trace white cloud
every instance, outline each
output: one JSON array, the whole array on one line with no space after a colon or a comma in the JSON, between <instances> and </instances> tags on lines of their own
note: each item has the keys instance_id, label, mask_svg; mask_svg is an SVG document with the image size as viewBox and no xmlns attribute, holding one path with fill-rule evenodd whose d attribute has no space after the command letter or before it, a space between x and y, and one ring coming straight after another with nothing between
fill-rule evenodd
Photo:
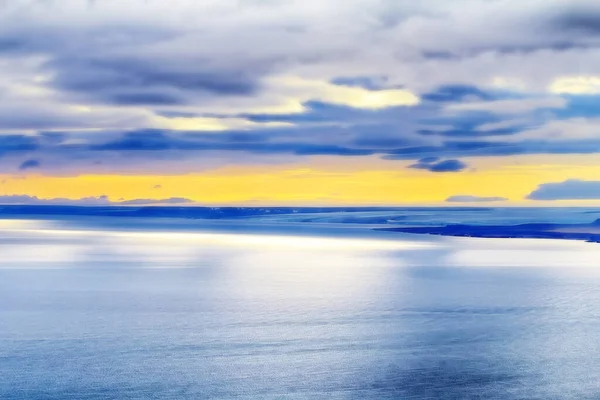
<instances>
[{"instance_id":1,"label":"white cloud","mask_svg":"<svg viewBox=\"0 0 600 400\"><path fill-rule=\"evenodd\" d=\"M241 118L221 118L199 117L172 117L152 116L150 126L158 128L182 131L220 131L259 128L289 127L294 125L290 123L278 122L268 122L260 123Z\"/></svg>"},{"instance_id":2,"label":"white cloud","mask_svg":"<svg viewBox=\"0 0 600 400\"><path fill-rule=\"evenodd\" d=\"M413 106L419 104L419 98L414 94L407 90L398 89L376 90L370 90L360 87L352 87L341 85L337 85L324 81L314 80L291 76L285 76L273 78L269 80L270 84L275 91L279 89L287 95L290 101L296 101L300 104L310 101L318 101L357 108L372 109L378 109L395 106Z\"/></svg>"},{"instance_id":3,"label":"white cloud","mask_svg":"<svg viewBox=\"0 0 600 400\"><path fill-rule=\"evenodd\" d=\"M580 95L587 95L600 94L600 77L594 76L574 76L572 77L564 77L558 78L551 83L548 90L552 93Z\"/></svg>"}]
</instances>

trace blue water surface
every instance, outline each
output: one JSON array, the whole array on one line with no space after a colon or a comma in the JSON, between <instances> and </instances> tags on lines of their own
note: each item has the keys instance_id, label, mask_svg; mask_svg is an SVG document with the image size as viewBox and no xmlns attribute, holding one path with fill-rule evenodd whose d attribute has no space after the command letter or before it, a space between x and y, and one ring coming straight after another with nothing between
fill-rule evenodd
<instances>
[{"instance_id":1,"label":"blue water surface","mask_svg":"<svg viewBox=\"0 0 600 400\"><path fill-rule=\"evenodd\" d=\"M329 235L297 236L272 233L174 230L155 221L135 230L113 229L110 223L7 220L0 222L0 399L369 399L600 399L600 275L594 267L599 245L574 242L461 239L414 239L409 235L394 236L394 240Z\"/></svg>"}]
</instances>

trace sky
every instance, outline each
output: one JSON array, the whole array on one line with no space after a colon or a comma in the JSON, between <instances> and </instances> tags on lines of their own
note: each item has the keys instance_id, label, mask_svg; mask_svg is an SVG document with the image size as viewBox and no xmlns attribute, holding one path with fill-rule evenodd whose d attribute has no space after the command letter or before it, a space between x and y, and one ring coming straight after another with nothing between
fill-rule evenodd
<instances>
[{"instance_id":1,"label":"sky","mask_svg":"<svg viewBox=\"0 0 600 400\"><path fill-rule=\"evenodd\" d=\"M110 204L350 206L382 205L600 206L600 2L593 0L0 0L0 204Z\"/></svg>"}]
</instances>

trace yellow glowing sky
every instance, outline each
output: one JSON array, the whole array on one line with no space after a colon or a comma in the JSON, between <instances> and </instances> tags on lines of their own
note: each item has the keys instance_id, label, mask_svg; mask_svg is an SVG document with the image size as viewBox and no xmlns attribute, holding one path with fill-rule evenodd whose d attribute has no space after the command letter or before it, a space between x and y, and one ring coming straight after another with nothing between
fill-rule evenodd
<instances>
[{"instance_id":1,"label":"yellow glowing sky","mask_svg":"<svg viewBox=\"0 0 600 400\"><path fill-rule=\"evenodd\" d=\"M34 173L16 176L1 176L0 194L9 195L17 193L45 198L78 198L107 195L112 201L177 197L188 198L200 204L213 205L442 205L447 197L458 195L470 195L486 197L505 197L510 200L495 205L598 205L598 201L559 201L545 202L524 200L541 183L564 181L568 179L596 180L600 179L600 166L596 155L574 157L566 156L529 156L470 159L472 169L458 173L436 173L406 168L408 162L388 161L368 157L354 158L339 158L315 157L309 163L262 166L234 166L184 175L91 175L51 176Z\"/></svg>"}]
</instances>

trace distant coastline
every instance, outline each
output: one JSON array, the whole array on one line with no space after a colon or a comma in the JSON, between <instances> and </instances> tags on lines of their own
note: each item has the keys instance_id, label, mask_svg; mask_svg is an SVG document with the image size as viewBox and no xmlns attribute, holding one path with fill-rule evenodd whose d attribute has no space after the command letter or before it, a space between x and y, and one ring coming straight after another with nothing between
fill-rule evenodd
<instances>
[{"instance_id":1,"label":"distant coastline","mask_svg":"<svg viewBox=\"0 0 600 400\"><path fill-rule=\"evenodd\" d=\"M499 225L494 226L484 225L468 225L462 224L441 226L423 227L404 227L384 228L376 229L383 231L444 236L487 238L509 238L532 239L550 239L581 240L594 243L600 243L600 219L598 219L590 224L541 224Z\"/></svg>"},{"instance_id":2,"label":"distant coastline","mask_svg":"<svg viewBox=\"0 0 600 400\"><path fill-rule=\"evenodd\" d=\"M317 207L252 207L216 206L212 207L206 206L112 206L50 205L0 205L0 217L7 215L45 215L102 216L130 217L179 218L224 219L229 218L263 216L305 214L314 214L348 212L356 213L365 212L437 211L442 212L490 212L493 208L479 207Z\"/></svg>"},{"instance_id":3,"label":"distant coastline","mask_svg":"<svg viewBox=\"0 0 600 400\"><path fill-rule=\"evenodd\" d=\"M577 240L600 243L600 220L596 214L600 213L600 208L535 208L443 207L210 207L188 206L87 206L65 205L0 205L0 219L60 220L64 223L89 226L100 225L121 230L136 230L140 229L157 230L200 230L236 232L275 233L294 235L374 236L394 240L392 233L461 237L547 239Z\"/></svg>"}]
</instances>

